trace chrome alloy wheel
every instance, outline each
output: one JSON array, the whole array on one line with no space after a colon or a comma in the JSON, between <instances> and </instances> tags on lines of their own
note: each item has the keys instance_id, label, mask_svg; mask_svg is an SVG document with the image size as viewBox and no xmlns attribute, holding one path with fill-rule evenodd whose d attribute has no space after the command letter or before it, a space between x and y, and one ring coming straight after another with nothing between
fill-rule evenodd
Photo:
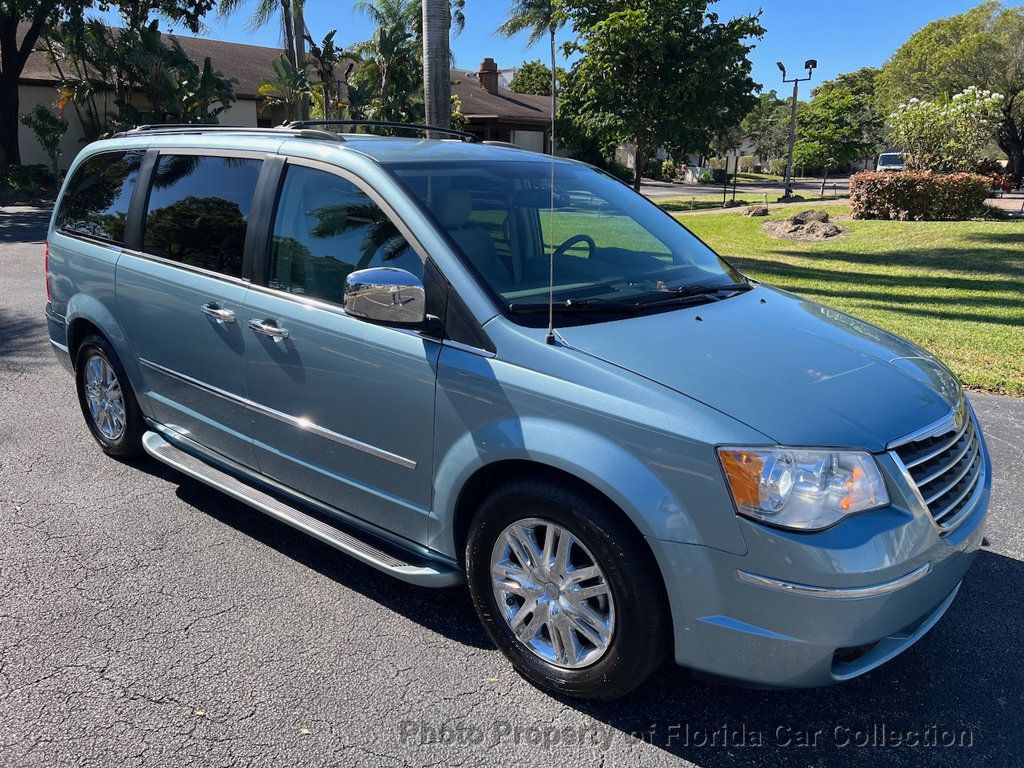
<instances>
[{"instance_id":1,"label":"chrome alloy wheel","mask_svg":"<svg viewBox=\"0 0 1024 768\"><path fill-rule=\"evenodd\" d=\"M615 612L611 593L604 574L592 555L575 536L557 524L541 519L531 518L518 521L507 527L496 540L491 557L492 587L497 604L513 633L537 656L560 668L577 669L596 663L607 651L614 632Z\"/></svg>"},{"instance_id":2,"label":"chrome alloy wheel","mask_svg":"<svg viewBox=\"0 0 1024 768\"><path fill-rule=\"evenodd\" d=\"M104 357L98 354L92 354L86 361L84 371L84 387L91 418L96 429L108 440L116 441L124 434L126 421L126 411L121 386L111 365Z\"/></svg>"}]
</instances>

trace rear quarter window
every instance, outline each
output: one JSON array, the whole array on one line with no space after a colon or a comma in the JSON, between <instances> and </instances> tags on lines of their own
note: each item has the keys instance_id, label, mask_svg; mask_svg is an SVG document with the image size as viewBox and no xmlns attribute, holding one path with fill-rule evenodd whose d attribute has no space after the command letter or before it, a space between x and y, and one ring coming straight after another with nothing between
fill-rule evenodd
<instances>
[{"instance_id":1,"label":"rear quarter window","mask_svg":"<svg viewBox=\"0 0 1024 768\"><path fill-rule=\"evenodd\" d=\"M56 226L61 231L119 244L124 244L130 202L144 154L142 149L118 152L103 152L88 158L79 165L67 185L57 213Z\"/></svg>"}]
</instances>

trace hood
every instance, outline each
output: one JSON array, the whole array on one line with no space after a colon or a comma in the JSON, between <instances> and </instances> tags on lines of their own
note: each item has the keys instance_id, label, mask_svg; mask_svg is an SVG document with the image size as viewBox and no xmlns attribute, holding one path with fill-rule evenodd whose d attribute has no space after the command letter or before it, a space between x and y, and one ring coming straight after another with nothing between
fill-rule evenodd
<instances>
[{"instance_id":1,"label":"hood","mask_svg":"<svg viewBox=\"0 0 1024 768\"><path fill-rule=\"evenodd\" d=\"M780 444L797 446L858 447L873 451L946 415L960 396L959 383L941 363L916 346L889 333L837 311L775 289L759 286L748 292L713 303L656 314L559 329L563 341L578 350L649 379L702 402L754 428Z\"/></svg>"}]
</instances>

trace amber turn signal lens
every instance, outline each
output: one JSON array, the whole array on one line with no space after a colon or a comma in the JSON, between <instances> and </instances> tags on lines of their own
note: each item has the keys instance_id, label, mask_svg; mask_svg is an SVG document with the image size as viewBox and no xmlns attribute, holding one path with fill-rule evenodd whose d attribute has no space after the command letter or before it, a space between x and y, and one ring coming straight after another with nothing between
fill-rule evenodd
<instances>
[{"instance_id":1,"label":"amber turn signal lens","mask_svg":"<svg viewBox=\"0 0 1024 768\"><path fill-rule=\"evenodd\" d=\"M720 459L735 502L739 505L754 508L758 507L760 499L759 485L763 467L763 461L761 457L745 451L719 449Z\"/></svg>"}]
</instances>

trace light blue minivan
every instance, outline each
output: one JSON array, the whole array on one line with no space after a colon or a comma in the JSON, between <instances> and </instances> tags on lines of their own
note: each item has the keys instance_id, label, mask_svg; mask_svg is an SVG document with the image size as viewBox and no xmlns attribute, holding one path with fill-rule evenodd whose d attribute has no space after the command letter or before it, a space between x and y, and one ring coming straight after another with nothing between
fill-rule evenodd
<instances>
[{"instance_id":1,"label":"light blue minivan","mask_svg":"<svg viewBox=\"0 0 1024 768\"><path fill-rule=\"evenodd\" d=\"M857 677L892 658L923 636L948 609L981 541L991 482L990 459L969 400L947 368L922 349L866 323L747 278L667 214L613 178L587 165L480 142L457 132L442 140L341 133L341 126L306 122L267 130L182 126L143 127L90 145L77 157L58 200L47 238L47 316L52 345L74 376L85 422L104 451L116 457L143 452L396 578L427 587L467 584L486 631L519 672L538 686L580 698L609 700L631 691L671 655L676 663L713 677L768 686L818 686Z\"/></svg>"}]
</instances>

